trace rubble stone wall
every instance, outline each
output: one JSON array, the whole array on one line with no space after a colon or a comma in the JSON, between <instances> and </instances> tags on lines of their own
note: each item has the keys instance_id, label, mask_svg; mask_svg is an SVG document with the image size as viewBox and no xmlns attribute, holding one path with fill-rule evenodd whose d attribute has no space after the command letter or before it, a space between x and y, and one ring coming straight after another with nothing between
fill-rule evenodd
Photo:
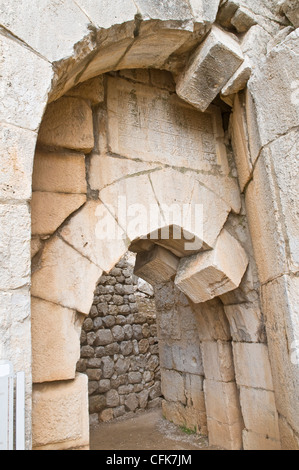
<instances>
[{"instance_id":1,"label":"rubble stone wall","mask_svg":"<svg viewBox=\"0 0 299 470\"><path fill-rule=\"evenodd\" d=\"M77 365L77 371L87 374L89 381L89 403L90 423L94 424L104 421L108 421L139 410L152 409L161 405L161 379L156 319L156 310L153 290L150 285L133 275L135 255L127 255L118 262L113 270L101 276L96 288L94 300L89 316L84 320L81 337L81 357Z\"/></svg>"}]
</instances>

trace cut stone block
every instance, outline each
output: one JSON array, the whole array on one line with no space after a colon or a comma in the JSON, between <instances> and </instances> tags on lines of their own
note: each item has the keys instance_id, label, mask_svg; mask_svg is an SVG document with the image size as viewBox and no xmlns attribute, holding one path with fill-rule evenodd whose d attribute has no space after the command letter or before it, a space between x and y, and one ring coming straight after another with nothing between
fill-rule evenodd
<instances>
[{"instance_id":1,"label":"cut stone block","mask_svg":"<svg viewBox=\"0 0 299 470\"><path fill-rule=\"evenodd\" d=\"M84 374L77 374L75 380L59 382L51 384L39 384L34 386L33 395L32 431L33 437L33 448L36 450L62 450L79 448L89 446L89 426L88 403L88 377Z\"/></svg>"},{"instance_id":2,"label":"cut stone block","mask_svg":"<svg viewBox=\"0 0 299 470\"><path fill-rule=\"evenodd\" d=\"M205 377L210 380L214 380L222 382L228 382L233 381L235 377L234 370L234 364L233 360L232 347L230 342L215 341L213 342L203 342L201 345Z\"/></svg>"},{"instance_id":3,"label":"cut stone block","mask_svg":"<svg viewBox=\"0 0 299 470\"><path fill-rule=\"evenodd\" d=\"M265 344L233 343L233 349L237 384L249 387L259 388L267 390L273 391L273 385L271 368L269 359L268 348Z\"/></svg>"},{"instance_id":4,"label":"cut stone block","mask_svg":"<svg viewBox=\"0 0 299 470\"><path fill-rule=\"evenodd\" d=\"M274 392L250 388L240 387L240 398L243 416L246 429L262 435L267 436L272 439L279 441L280 439L278 419L278 414L276 408Z\"/></svg>"},{"instance_id":5,"label":"cut stone block","mask_svg":"<svg viewBox=\"0 0 299 470\"><path fill-rule=\"evenodd\" d=\"M139 277L143 279L150 284L153 285L168 281L175 275L179 264L179 259L167 250L161 247L157 246L152 251L148 252L138 253L136 258L136 262L134 270L134 274Z\"/></svg>"},{"instance_id":6,"label":"cut stone block","mask_svg":"<svg viewBox=\"0 0 299 470\"><path fill-rule=\"evenodd\" d=\"M45 145L60 147L81 151L88 153L94 148L94 141L92 111L89 105L82 99L70 97L63 97L57 101L49 104L43 119L38 138L39 142Z\"/></svg>"},{"instance_id":7,"label":"cut stone block","mask_svg":"<svg viewBox=\"0 0 299 470\"><path fill-rule=\"evenodd\" d=\"M85 157L83 154L73 153L57 153L37 151L35 155L32 187L33 185L33 191L43 191L65 193L76 193L83 194L87 192L85 161Z\"/></svg>"},{"instance_id":8,"label":"cut stone block","mask_svg":"<svg viewBox=\"0 0 299 470\"><path fill-rule=\"evenodd\" d=\"M209 380L204 380L204 388L206 403L207 417L216 420L222 424L231 425L242 422L241 412L237 387L235 382L226 383ZM241 438L241 428L240 430L240 440ZM220 442L218 442L219 446Z\"/></svg>"},{"instance_id":9,"label":"cut stone block","mask_svg":"<svg viewBox=\"0 0 299 470\"><path fill-rule=\"evenodd\" d=\"M243 54L239 44L237 38L214 25L206 40L199 47L185 70L177 81L177 94L183 99L204 112L216 97L221 90L241 65L244 60Z\"/></svg>"},{"instance_id":10,"label":"cut stone block","mask_svg":"<svg viewBox=\"0 0 299 470\"><path fill-rule=\"evenodd\" d=\"M1 199L18 199L29 200L31 196L32 176L32 163L37 136L35 132L19 128L5 124L0 124L1 155L0 194Z\"/></svg>"},{"instance_id":11,"label":"cut stone block","mask_svg":"<svg viewBox=\"0 0 299 470\"><path fill-rule=\"evenodd\" d=\"M233 340L237 342L251 342L256 343L261 342L265 335L263 318L258 303L243 303L238 305L230 305L224 306L224 309L229 322Z\"/></svg>"},{"instance_id":12,"label":"cut stone block","mask_svg":"<svg viewBox=\"0 0 299 470\"><path fill-rule=\"evenodd\" d=\"M72 217L68 224L63 227L60 233L64 240L71 245L84 256L88 258L105 272L109 272L124 254L127 250L127 245L124 232L119 226L112 215L100 201L88 201L84 207L76 214Z\"/></svg>"},{"instance_id":13,"label":"cut stone block","mask_svg":"<svg viewBox=\"0 0 299 470\"><path fill-rule=\"evenodd\" d=\"M54 233L57 229L69 216L83 205L86 201L86 196L78 194L67 194L44 192L34 192L32 196L31 208L32 212L32 235L49 235Z\"/></svg>"},{"instance_id":14,"label":"cut stone block","mask_svg":"<svg viewBox=\"0 0 299 470\"><path fill-rule=\"evenodd\" d=\"M274 451L281 450L281 445L280 441L274 440L264 435L258 434L250 431L244 430L243 433L243 441L244 451L248 450L253 451L251 450L262 451Z\"/></svg>"},{"instance_id":15,"label":"cut stone block","mask_svg":"<svg viewBox=\"0 0 299 470\"><path fill-rule=\"evenodd\" d=\"M237 93L245 88L248 81L251 75L252 68L249 59L245 58L244 62L242 64L239 68L224 87L221 92L221 96L229 96Z\"/></svg>"},{"instance_id":16,"label":"cut stone block","mask_svg":"<svg viewBox=\"0 0 299 470\"><path fill-rule=\"evenodd\" d=\"M176 371L174 370L169 370L163 369L161 375L161 381L162 393L166 400L177 402L181 402L182 404L186 404L185 388L184 381L184 376Z\"/></svg>"},{"instance_id":17,"label":"cut stone block","mask_svg":"<svg viewBox=\"0 0 299 470\"><path fill-rule=\"evenodd\" d=\"M197 410L192 407L182 405L180 402L169 402L163 399L162 404L162 408L163 416L169 421L179 426L183 426L188 429L195 430L202 435L207 436L207 420L205 412L201 412Z\"/></svg>"},{"instance_id":18,"label":"cut stone block","mask_svg":"<svg viewBox=\"0 0 299 470\"><path fill-rule=\"evenodd\" d=\"M231 118L231 124L232 144L238 173L238 177L241 191L243 191L251 176L252 170L252 166L249 148L249 141L247 127L245 105L245 99L242 93L235 97L232 117Z\"/></svg>"},{"instance_id":19,"label":"cut stone block","mask_svg":"<svg viewBox=\"0 0 299 470\"><path fill-rule=\"evenodd\" d=\"M227 423L222 423L214 419L208 417L207 421L209 441L209 446L218 446L227 450L241 450L243 445L242 442L242 426L240 422L237 422L231 425L225 424Z\"/></svg>"},{"instance_id":20,"label":"cut stone block","mask_svg":"<svg viewBox=\"0 0 299 470\"><path fill-rule=\"evenodd\" d=\"M45 244L39 264L34 270L32 277L32 295L39 298L76 310L84 314L88 315L92 304L95 286L103 271L98 267L67 244L56 236Z\"/></svg>"},{"instance_id":21,"label":"cut stone block","mask_svg":"<svg viewBox=\"0 0 299 470\"><path fill-rule=\"evenodd\" d=\"M232 18L231 23L236 29L239 33L243 33L248 31L252 26L256 24L256 20L254 15L251 14L249 10L241 7L240 6Z\"/></svg>"},{"instance_id":22,"label":"cut stone block","mask_svg":"<svg viewBox=\"0 0 299 470\"><path fill-rule=\"evenodd\" d=\"M75 375L77 362L80 357L80 343L81 325L75 311L67 309L51 303L34 298L32 298L32 314L31 318L32 332L32 353L33 357L32 366L33 383L39 383L74 379Z\"/></svg>"},{"instance_id":23,"label":"cut stone block","mask_svg":"<svg viewBox=\"0 0 299 470\"><path fill-rule=\"evenodd\" d=\"M86 81L83 83L81 83L67 92L65 96L77 97L85 99L90 101L91 105L96 105L104 101L104 84L103 75L99 75L99 76Z\"/></svg>"},{"instance_id":24,"label":"cut stone block","mask_svg":"<svg viewBox=\"0 0 299 470\"><path fill-rule=\"evenodd\" d=\"M189 257L181 259L175 282L178 288L184 292L194 303L201 303L212 299L220 295L233 290L239 286L248 264L248 259L246 253L237 240L230 235L226 230L223 230L217 240L214 250Z\"/></svg>"}]
</instances>

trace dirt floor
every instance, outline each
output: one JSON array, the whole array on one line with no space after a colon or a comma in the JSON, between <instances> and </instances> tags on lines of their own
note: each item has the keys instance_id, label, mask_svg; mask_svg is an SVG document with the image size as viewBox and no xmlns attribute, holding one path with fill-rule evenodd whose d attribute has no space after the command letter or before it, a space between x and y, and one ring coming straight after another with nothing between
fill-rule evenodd
<instances>
[{"instance_id":1,"label":"dirt floor","mask_svg":"<svg viewBox=\"0 0 299 470\"><path fill-rule=\"evenodd\" d=\"M207 439L195 434L188 434L188 431L166 421L162 416L162 411L160 409L152 411L143 412L130 418L121 418L109 423L104 423L92 426L90 432L91 446L91 450L213 450L213 448L209 447Z\"/></svg>"}]
</instances>

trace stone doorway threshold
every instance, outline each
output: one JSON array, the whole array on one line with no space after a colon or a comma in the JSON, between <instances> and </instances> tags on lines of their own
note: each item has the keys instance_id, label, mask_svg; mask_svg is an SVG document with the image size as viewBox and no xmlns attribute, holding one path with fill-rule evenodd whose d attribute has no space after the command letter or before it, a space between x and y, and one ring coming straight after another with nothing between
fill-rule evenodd
<instances>
[{"instance_id":1,"label":"stone doorway threshold","mask_svg":"<svg viewBox=\"0 0 299 470\"><path fill-rule=\"evenodd\" d=\"M209 447L207 439L195 434L189 434L188 430L185 430L173 424L168 422L163 418L161 409L138 413L135 417L125 418L120 418L109 423L104 423L92 426L90 432L91 450L216 450L216 448Z\"/></svg>"}]
</instances>

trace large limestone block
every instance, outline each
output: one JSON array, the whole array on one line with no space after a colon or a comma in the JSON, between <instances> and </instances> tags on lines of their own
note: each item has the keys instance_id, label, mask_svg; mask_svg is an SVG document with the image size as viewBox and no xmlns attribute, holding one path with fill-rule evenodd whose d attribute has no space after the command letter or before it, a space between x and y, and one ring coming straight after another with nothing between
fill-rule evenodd
<instances>
[{"instance_id":1,"label":"large limestone block","mask_svg":"<svg viewBox=\"0 0 299 470\"><path fill-rule=\"evenodd\" d=\"M185 375L185 392L187 400L187 406L191 406L195 409L204 413L206 412L205 401L203 389L203 376L199 375L191 374Z\"/></svg>"},{"instance_id":2,"label":"large limestone block","mask_svg":"<svg viewBox=\"0 0 299 470\"><path fill-rule=\"evenodd\" d=\"M115 0L112 4L110 0L78 0L76 2L85 13L92 21L98 27L107 29L114 25L124 23L129 21L133 21L138 11L134 1L132 0Z\"/></svg>"},{"instance_id":3,"label":"large limestone block","mask_svg":"<svg viewBox=\"0 0 299 470\"><path fill-rule=\"evenodd\" d=\"M76 310L84 314L88 315L93 301L93 294L96 283L102 274L102 270L59 238L56 236L45 244L41 257L32 275L32 295L39 298Z\"/></svg>"},{"instance_id":4,"label":"large limestone block","mask_svg":"<svg viewBox=\"0 0 299 470\"><path fill-rule=\"evenodd\" d=\"M298 88L299 76L299 57L297 53L299 31L298 29L287 36L285 40L272 49L266 60L252 76L248 84L249 90L255 102L255 111L260 137L260 148L255 151L258 152L262 146L266 145L285 133L299 124ZM269 84L265 88L265 83Z\"/></svg>"},{"instance_id":5,"label":"large limestone block","mask_svg":"<svg viewBox=\"0 0 299 470\"><path fill-rule=\"evenodd\" d=\"M204 303L198 304L191 303L192 310L194 311L197 324L197 329L200 341L231 341L231 336L230 327L226 316L224 310L222 302L217 298L212 300Z\"/></svg>"},{"instance_id":6,"label":"large limestone block","mask_svg":"<svg viewBox=\"0 0 299 470\"><path fill-rule=\"evenodd\" d=\"M208 418L214 419L224 424L233 425L236 423L240 423L240 429L241 427L241 412L237 387L235 382L226 383L210 380L204 380L204 389L206 401L206 409Z\"/></svg>"},{"instance_id":7,"label":"large limestone block","mask_svg":"<svg viewBox=\"0 0 299 470\"><path fill-rule=\"evenodd\" d=\"M158 162L182 169L187 169L207 171L219 175L219 165L222 173L228 174L229 170L223 142L223 131L219 109L213 106L204 113L199 112L173 94L169 94L168 90L160 90L141 84L132 83L123 79L109 77L107 94L108 108L108 148L110 152L130 158L152 163Z\"/></svg>"},{"instance_id":8,"label":"large limestone block","mask_svg":"<svg viewBox=\"0 0 299 470\"><path fill-rule=\"evenodd\" d=\"M32 218L32 235L49 235L55 232L57 229L67 218L71 214L81 207L86 201L86 196L78 194L67 194L43 192L38 191L33 193L31 202Z\"/></svg>"},{"instance_id":9,"label":"large limestone block","mask_svg":"<svg viewBox=\"0 0 299 470\"><path fill-rule=\"evenodd\" d=\"M234 364L233 360L232 347L230 342L215 341L213 342L205 342L201 343L201 349L202 353L205 377L210 380L222 382L229 382L233 381L235 376L234 369Z\"/></svg>"},{"instance_id":10,"label":"large limestone block","mask_svg":"<svg viewBox=\"0 0 299 470\"><path fill-rule=\"evenodd\" d=\"M161 374L161 381L162 393L166 400L177 402L181 402L182 404L186 404L185 388L184 381L184 376L176 371L172 370L162 369Z\"/></svg>"},{"instance_id":11,"label":"large limestone block","mask_svg":"<svg viewBox=\"0 0 299 470\"><path fill-rule=\"evenodd\" d=\"M162 402L162 412L164 417L169 421L179 426L182 426L188 429L195 430L204 436L207 436L207 422L206 413L199 411L192 407L182 405L180 402L171 402L164 400Z\"/></svg>"},{"instance_id":12,"label":"large limestone block","mask_svg":"<svg viewBox=\"0 0 299 470\"><path fill-rule=\"evenodd\" d=\"M0 195L1 199L18 199L29 200L31 196L32 172L33 158L37 135L34 132L1 123L0 128L1 151L0 156L1 162L0 185Z\"/></svg>"},{"instance_id":13,"label":"large limestone block","mask_svg":"<svg viewBox=\"0 0 299 470\"><path fill-rule=\"evenodd\" d=\"M156 242L164 246L178 256L183 257L214 246L216 239L220 232L227 218L230 208L220 197L200 183L193 173L184 173L170 169L167 169L149 174L150 180L164 219L166 227L172 227L172 233L162 232L162 239ZM184 233L179 232L181 227ZM170 189L165 190L166 187Z\"/></svg>"},{"instance_id":14,"label":"large limestone block","mask_svg":"<svg viewBox=\"0 0 299 470\"><path fill-rule=\"evenodd\" d=\"M169 281L176 274L179 263L179 259L170 252L162 247L156 246L152 251L148 252L138 253L136 258L136 262L134 270L134 274L139 277L140 277L150 284L153 285L158 284Z\"/></svg>"},{"instance_id":15,"label":"large limestone block","mask_svg":"<svg viewBox=\"0 0 299 470\"><path fill-rule=\"evenodd\" d=\"M294 430L299 429L299 417L296 411L298 406L299 394L298 348L299 340L298 310L299 300L299 278L294 275L284 275L262 286L262 296L264 313L267 320L267 334L269 346L269 351L273 373L273 378L276 396L277 409L282 417L283 415Z\"/></svg>"},{"instance_id":16,"label":"large limestone block","mask_svg":"<svg viewBox=\"0 0 299 470\"><path fill-rule=\"evenodd\" d=\"M73 153L64 153L37 151L35 155L32 182L33 191L44 191L62 193L75 193L84 194L87 190L85 166L85 157L83 154Z\"/></svg>"},{"instance_id":17,"label":"large limestone block","mask_svg":"<svg viewBox=\"0 0 299 470\"><path fill-rule=\"evenodd\" d=\"M107 187L100 191L99 198L118 222L130 241L133 241L142 237L146 237L153 232L156 234L159 229L165 226L157 200L150 182L148 174L141 174L130 178L126 178L118 181L114 184Z\"/></svg>"},{"instance_id":18,"label":"large limestone block","mask_svg":"<svg viewBox=\"0 0 299 470\"><path fill-rule=\"evenodd\" d=\"M51 384L39 384L34 386L33 397L32 431L33 435L33 448L36 450L59 450L74 449L89 446L89 426L88 403L88 379L86 374L77 374L75 380L69 381L58 382Z\"/></svg>"},{"instance_id":19,"label":"large limestone block","mask_svg":"<svg viewBox=\"0 0 299 470\"><path fill-rule=\"evenodd\" d=\"M246 253L237 240L230 235L226 230L223 230L218 238L214 249L210 251L182 259L180 263L177 275L175 279L175 284L195 303L201 303L233 290L239 286L248 264L248 259Z\"/></svg>"},{"instance_id":20,"label":"large limestone block","mask_svg":"<svg viewBox=\"0 0 299 470\"><path fill-rule=\"evenodd\" d=\"M274 392L250 388L240 387L240 398L243 418L246 429L278 441L280 440L278 420L278 414L276 408Z\"/></svg>"},{"instance_id":21,"label":"large limestone block","mask_svg":"<svg viewBox=\"0 0 299 470\"><path fill-rule=\"evenodd\" d=\"M239 421L230 425L225 423L220 422L216 419L213 419L208 417L207 420L209 443L210 446L214 446L222 448L226 450L241 450L243 446L242 445L242 425Z\"/></svg>"},{"instance_id":22,"label":"large limestone block","mask_svg":"<svg viewBox=\"0 0 299 470\"><path fill-rule=\"evenodd\" d=\"M261 156L256 165L252 181L249 185L246 194L246 203L247 213L255 257L261 282L266 282L289 270L288 265L296 270L299 263L299 245L297 225L298 197L298 166L297 162L298 142L298 133L294 131L274 142L268 147L262 151ZM277 186L281 190L277 194Z\"/></svg>"},{"instance_id":23,"label":"large limestone block","mask_svg":"<svg viewBox=\"0 0 299 470\"><path fill-rule=\"evenodd\" d=\"M179 344L172 345L172 349L173 367L180 372L199 375L203 375L204 372L201 353L199 341L195 342L194 340L189 340L186 338Z\"/></svg>"},{"instance_id":24,"label":"large limestone block","mask_svg":"<svg viewBox=\"0 0 299 470\"><path fill-rule=\"evenodd\" d=\"M89 105L83 99L70 97L63 97L57 101L49 104L43 119L39 134L38 141L45 145L60 147L81 151L88 153L94 148L94 141L92 111Z\"/></svg>"},{"instance_id":25,"label":"large limestone block","mask_svg":"<svg viewBox=\"0 0 299 470\"><path fill-rule=\"evenodd\" d=\"M162 2L155 0L137 0L136 3L144 19L149 19L147 18L162 20L175 20L184 21L188 20L193 19L192 11L191 13L189 3L185 0L167 0Z\"/></svg>"},{"instance_id":26,"label":"large limestone block","mask_svg":"<svg viewBox=\"0 0 299 470\"><path fill-rule=\"evenodd\" d=\"M140 35L134 42L131 48L126 53L117 66L121 69L140 68L141 64L143 68L158 68L162 69L167 59L189 39L191 33L187 31L174 30L166 28L167 29L160 29L149 35L147 30L143 33L141 24Z\"/></svg>"},{"instance_id":27,"label":"large limestone block","mask_svg":"<svg viewBox=\"0 0 299 470\"><path fill-rule=\"evenodd\" d=\"M268 348L265 344L247 343L233 343L233 349L237 384L249 387L258 388L270 391L273 391L273 384L271 368L269 358Z\"/></svg>"},{"instance_id":28,"label":"large limestone block","mask_svg":"<svg viewBox=\"0 0 299 470\"><path fill-rule=\"evenodd\" d=\"M1 0L0 4L1 24L19 38L46 58L49 62L58 61L71 55L75 44L88 34L88 25L90 22L89 18L82 12L76 3L70 0L66 0L62 2L54 2L50 0L31 1L30 6L26 0L11 0L8 5L5 0ZM45 34L40 34L42 30Z\"/></svg>"},{"instance_id":29,"label":"large limestone block","mask_svg":"<svg viewBox=\"0 0 299 470\"><path fill-rule=\"evenodd\" d=\"M160 169L160 165L153 163L136 161L115 156L103 155L92 153L90 160L88 180L90 186L92 190L101 190L110 185L120 180L154 170Z\"/></svg>"},{"instance_id":30,"label":"large limestone block","mask_svg":"<svg viewBox=\"0 0 299 470\"><path fill-rule=\"evenodd\" d=\"M237 38L230 34L225 32L216 26L214 26L206 40L201 44L177 82L177 94L183 99L204 112L224 86L238 69L244 60L243 54L239 44Z\"/></svg>"},{"instance_id":31,"label":"large limestone block","mask_svg":"<svg viewBox=\"0 0 299 470\"><path fill-rule=\"evenodd\" d=\"M80 83L66 93L66 96L77 97L82 98L89 101L93 106L104 102L105 93L104 88L104 75L99 75L99 76L86 81L84 83Z\"/></svg>"},{"instance_id":32,"label":"large limestone block","mask_svg":"<svg viewBox=\"0 0 299 470\"><path fill-rule=\"evenodd\" d=\"M221 97L228 97L237 93L245 88L248 81L251 75L252 69L249 59L246 56L244 61L231 78L224 87L221 92Z\"/></svg>"},{"instance_id":33,"label":"large limestone block","mask_svg":"<svg viewBox=\"0 0 299 470\"><path fill-rule=\"evenodd\" d=\"M258 434L250 431L244 430L243 433L243 445L245 451L249 450L264 451L276 451L281 450L281 444L279 440L278 441L270 438L264 435Z\"/></svg>"},{"instance_id":34,"label":"large limestone block","mask_svg":"<svg viewBox=\"0 0 299 470\"><path fill-rule=\"evenodd\" d=\"M109 272L126 252L128 247L124 232L117 223L115 219L100 201L88 201L82 209L74 215L71 219L60 231L62 238L84 256L90 260L104 271Z\"/></svg>"},{"instance_id":35,"label":"large limestone block","mask_svg":"<svg viewBox=\"0 0 299 470\"><path fill-rule=\"evenodd\" d=\"M74 379L75 375L77 362L80 357L80 345L81 323L75 311L38 299L32 297L32 315L31 319L32 331L32 371L33 383L39 383Z\"/></svg>"},{"instance_id":36,"label":"large limestone block","mask_svg":"<svg viewBox=\"0 0 299 470\"><path fill-rule=\"evenodd\" d=\"M264 321L258 301L254 303L244 303L233 305L225 305L224 310L229 322L233 340L237 342L261 342L265 335L264 330Z\"/></svg>"},{"instance_id":37,"label":"large limestone block","mask_svg":"<svg viewBox=\"0 0 299 470\"><path fill-rule=\"evenodd\" d=\"M48 94L53 74L52 65L48 62L27 48L22 46L20 42L11 39L1 34L0 47L2 76L1 81L0 104L0 121L4 123L16 125L24 129L37 130L39 126L48 98ZM5 1L1 1L0 8L1 16L14 5L15 15L19 10L19 2L11 2L7 6ZM23 2L26 6L28 11L28 3ZM25 17L22 17L22 23ZM29 29L32 30L31 24Z\"/></svg>"},{"instance_id":38,"label":"large limestone block","mask_svg":"<svg viewBox=\"0 0 299 470\"><path fill-rule=\"evenodd\" d=\"M17 289L30 284L30 241L31 223L29 210L27 204L2 204L0 207L0 248L1 256L0 267L1 289Z\"/></svg>"}]
</instances>

